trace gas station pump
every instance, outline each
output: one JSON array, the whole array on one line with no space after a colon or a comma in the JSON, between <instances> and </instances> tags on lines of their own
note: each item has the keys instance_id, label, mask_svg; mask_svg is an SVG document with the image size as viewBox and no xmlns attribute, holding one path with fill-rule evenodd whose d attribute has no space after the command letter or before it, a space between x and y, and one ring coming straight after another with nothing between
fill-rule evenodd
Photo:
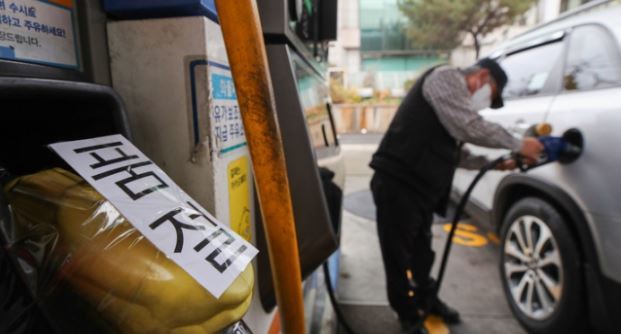
<instances>
[{"instance_id":1,"label":"gas station pump","mask_svg":"<svg viewBox=\"0 0 621 334\"><path fill-rule=\"evenodd\" d=\"M261 251L257 261L258 292L246 318L252 329L258 332L266 332L273 316L275 300L271 271L260 217L255 209L248 153L224 42L213 2L207 1L193 8L143 2L107 1L107 10L122 19L108 24L113 86L125 99L136 143L178 182L220 219L227 222L241 234L253 239ZM284 149L294 211L302 273L309 291L323 284L318 269L338 248L338 230L340 215L340 193L344 181L343 164L330 108L325 66L328 33L324 31L324 40L306 30L319 26L319 2L302 8L298 17L288 1L258 1L258 8L261 15ZM244 190L232 195L231 190L236 183L231 177L237 174L246 181ZM270 24L281 24L284 30L270 30ZM248 215L239 215L240 208L248 209ZM247 220L238 224L235 214ZM312 309L315 300L306 300ZM332 8L335 16L337 6L335 1ZM297 254L279 254L279 256L297 256Z\"/></svg>"},{"instance_id":2,"label":"gas station pump","mask_svg":"<svg viewBox=\"0 0 621 334\"><path fill-rule=\"evenodd\" d=\"M59 218L80 216L70 210L90 202L97 211L106 206L102 197L71 172L71 168L46 147L50 144L122 133L159 166L197 202L234 231L257 246L261 252L253 270L249 267L219 301L201 293L197 300L211 313L181 325L199 325L208 332L243 317L252 331L262 333L278 331L272 272L255 194L250 158L225 44L213 1L90 1L52 0L48 1L0 0L0 99L4 105L0 113L0 243L4 246L0 256L0 271L5 278L0 283L0 299L13 307L0 311L0 332L54 332L97 331L139 332L143 325L164 330L180 324L158 324L158 317L148 315L130 298L107 308L124 284L72 288L69 296L56 286L79 285L66 270L83 273L90 269L71 263L74 248L98 246L98 234L90 235L91 242L74 241L66 228L80 224ZM291 194L299 252L279 255L299 259L302 269L308 330L318 327L314 321L325 313L323 307L326 299L319 268L331 255L334 267L339 236L341 193L344 180L343 163L331 111L324 66L330 33L319 29L321 18L331 17L335 28L336 1L307 1L304 6L285 0L279 1L258 1L266 39L270 67L291 187ZM133 250L142 249L138 261L151 262L150 248L136 239ZM123 227L109 233L127 233L126 221L114 220ZM65 256L66 261L48 261L48 254ZM32 231L49 228L53 233L36 234ZM46 242L33 242L33 234L43 238ZM165 264L165 269L177 272L173 264ZM126 319L139 319L126 327ZM269 28L276 21L281 30ZM48 187L49 179L61 180ZM71 318L64 313L76 311ZM256 279L255 293L250 292Z\"/></svg>"},{"instance_id":3,"label":"gas station pump","mask_svg":"<svg viewBox=\"0 0 621 334\"><path fill-rule=\"evenodd\" d=\"M55 143L119 134L130 140L134 139L122 99L111 86L106 34L106 18L100 2L46 1L0 1L0 102L0 210L0 300L3 306L0 312L0 333L48 333L109 332L128 333L181 331L199 333L219 331L240 319L251 304L254 275L252 266L248 266L219 297L211 295L176 264L166 258L130 225L106 199L72 170L48 145ZM251 191L246 160L240 159L228 164L229 169L220 177L231 186L230 195L238 206L235 229L249 236L252 202L244 199ZM231 79L222 74L220 81L223 111L231 106ZM114 162L105 162L105 156L97 156L103 165ZM243 327L237 326L231 329L243 333ZM130 157L118 150L122 160Z\"/></svg>"}]
</instances>

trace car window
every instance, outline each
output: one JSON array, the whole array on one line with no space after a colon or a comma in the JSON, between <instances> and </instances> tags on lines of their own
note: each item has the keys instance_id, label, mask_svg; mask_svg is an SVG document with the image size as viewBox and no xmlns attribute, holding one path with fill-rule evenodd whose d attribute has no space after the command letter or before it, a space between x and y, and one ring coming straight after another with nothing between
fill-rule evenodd
<instances>
[{"instance_id":1,"label":"car window","mask_svg":"<svg viewBox=\"0 0 621 334\"><path fill-rule=\"evenodd\" d=\"M553 72L561 57L563 49L563 43L561 41L546 44L515 53L509 55L501 61L501 65L507 74L508 78L508 82L503 93L503 97L508 98L512 98L542 94L549 92L554 77Z\"/></svg>"},{"instance_id":2,"label":"car window","mask_svg":"<svg viewBox=\"0 0 621 334\"><path fill-rule=\"evenodd\" d=\"M621 55L619 54L617 42L602 27L594 26L583 26L575 29L570 36L569 47L563 82L565 90L587 90L621 85Z\"/></svg>"}]
</instances>

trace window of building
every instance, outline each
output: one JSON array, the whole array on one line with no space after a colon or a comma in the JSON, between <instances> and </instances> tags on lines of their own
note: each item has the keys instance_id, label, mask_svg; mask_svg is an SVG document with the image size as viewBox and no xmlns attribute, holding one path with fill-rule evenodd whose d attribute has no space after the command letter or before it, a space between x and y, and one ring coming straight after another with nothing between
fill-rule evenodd
<instances>
[{"instance_id":1,"label":"window of building","mask_svg":"<svg viewBox=\"0 0 621 334\"><path fill-rule=\"evenodd\" d=\"M586 90L602 88L621 85L621 56L618 49L618 44L602 27L596 26L584 26L576 28L572 33L570 37L569 48L563 80L565 90Z\"/></svg>"},{"instance_id":2,"label":"window of building","mask_svg":"<svg viewBox=\"0 0 621 334\"><path fill-rule=\"evenodd\" d=\"M503 93L503 97L508 98L514 98L526 96L530 96L547 93L552 89L554 77L553 73L555 68L559 63L563 49L563 44L560 42L554 42L512 54L511 54L501 61L501 65L507 74L508 78L508 82Z\"/></svg>"},{"instance_id":3,"label":"window of building","mask_svg":"<svg viewBox=\"0 0 621 334\"><path fill-rule=\"evenodd\" d=\"M361 51L373 51L402 50L407 49L407 41L404 32L407 20L398 8L397 0L360 0L360 11Z\"/></svg>"}]
</instances>

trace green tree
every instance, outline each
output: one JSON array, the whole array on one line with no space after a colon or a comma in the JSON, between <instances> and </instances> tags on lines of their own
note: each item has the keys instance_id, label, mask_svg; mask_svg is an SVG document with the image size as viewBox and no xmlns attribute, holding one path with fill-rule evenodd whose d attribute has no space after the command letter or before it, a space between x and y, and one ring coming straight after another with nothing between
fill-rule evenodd
<instances>
[{"instance_id":1,"label":"green tree","mask_svg":"<svg viewBox=\"0 0 621 334\"><path fill-rule=\"evenodd\" d=\"M409 24L406 30L408 38L417 47L446 50L450 50L459 46L466 34L472 35L477 60L479 56L481 39L497 28L512 24L534 5L537 0L398 0L399 8L409 18Z\"/></svg>"}]
</instances>

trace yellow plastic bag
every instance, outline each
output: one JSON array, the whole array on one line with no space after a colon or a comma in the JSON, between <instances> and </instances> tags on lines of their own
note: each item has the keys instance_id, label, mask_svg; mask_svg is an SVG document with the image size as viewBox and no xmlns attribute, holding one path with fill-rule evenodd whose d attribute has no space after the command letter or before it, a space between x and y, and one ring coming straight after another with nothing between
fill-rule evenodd
<instances>
[{"instance_id":1,"label":"yellow plastic bag","mask_svg":"<svg viewBox=\"0 0 621 334\"><path fill-rule=\"evenodd\" d=\"M37 269L36 290L45 291L45 295L54 295L52 290L64 288L86 301L89 309L84 313L95 314L105 323L105 331L125 333L215 333L240 319L247 310L251 302L254 279L252 264L240 275L220 298L216 299L183 270L160 252L137 230L104 198L81 178L67 171L57 168L18 178L4 188L10 206L13 223L9 237L11 252L28 253Z\"/></svg>"}]
</instances>

